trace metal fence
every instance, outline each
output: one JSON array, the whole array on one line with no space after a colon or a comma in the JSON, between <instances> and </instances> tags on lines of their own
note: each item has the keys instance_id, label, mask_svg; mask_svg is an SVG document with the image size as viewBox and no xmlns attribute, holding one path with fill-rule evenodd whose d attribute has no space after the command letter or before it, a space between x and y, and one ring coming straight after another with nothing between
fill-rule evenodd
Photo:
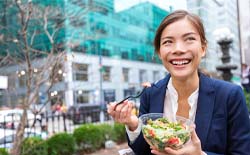
<instances>
[{"instance_id":1,"label":"metal fence","mask_svg":"<svg viewBox=\"0 0 250 155\"><path fill-rule=\"evenodd\" d=\"M101 110L101 108L93 108L95 109L90 109L78 111L74 111L70 113L56 112L46 112L42 114L35 117L37 119L32 119L28 117L27 125L26 125L24 137L36 136L40 136L41 138L46 138L56 133L62 132L73 133L74 129L78 127L82 124L89 123L100 123L101 115L102 113L103 115L103 120L106 122L112 122L111 117L107 114L106 110ZM21 115L17 116L14 114L10 114L12 115L2 117L0 123L0 129L1 133L0 138L0 148L9 148L11 147L15 137L16 129L20 121L20 116ZM44 137L43 134L45 133L48 134Z\"/></svg>"}]
</instances>

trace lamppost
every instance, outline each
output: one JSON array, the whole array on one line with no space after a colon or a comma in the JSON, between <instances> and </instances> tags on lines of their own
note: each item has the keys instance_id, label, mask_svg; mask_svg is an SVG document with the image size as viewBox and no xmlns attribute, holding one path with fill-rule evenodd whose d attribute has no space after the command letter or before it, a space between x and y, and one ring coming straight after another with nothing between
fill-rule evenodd
<instances>
[{"instance_id":1,"label":"lamppost","mask_svg":"<svg viewBox=\"0 0 250 155\"><path fill-rule=\"evenodd\" d=\"M104 109L103 94L103 85L102 87L103 81L103 73L102 58L102 54L100 49L98 49L99 59L99 66L100 82L99 86L100 100L100 109L101 107L100 111L101 109L100 116L100 121L101 123L104 122Z\"/></svg>"},{"instance_id":2,"label":"lamppost","mask_svg":"<svg viewBox=\"0 0 250 155\"><path fill-rule=\"evenodd\" d=\"M229 29L225 27L225 28L216 29L214 32L214 35L216 39L216 41L220 46L220 47L222 54L221 61L222 59L222 65L218 65L216 68L217 70L222 72L222 76L223 80L227 81L231 81L231 79L233 75L231 72L231 70L237 69L237 66L233 64L230 63L231 56L230 56L229 52L231 45L233 41L234 36Z\"/></svg>"}]
</instances>

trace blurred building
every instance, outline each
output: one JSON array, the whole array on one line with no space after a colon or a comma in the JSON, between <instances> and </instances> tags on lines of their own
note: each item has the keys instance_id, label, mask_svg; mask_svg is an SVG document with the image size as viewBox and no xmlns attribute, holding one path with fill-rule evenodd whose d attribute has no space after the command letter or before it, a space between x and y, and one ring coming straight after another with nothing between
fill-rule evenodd
<instances>
[{"instance_id":1,"label":"blurred building","mask_svg":"<svg viewBox=\"0 0 250 155\"><path fill-rule=\"evenodd\" d=\"M47 0L41 2L34 0L33 2L44 7L56 7L60 6L60 9L55 9L55 11L61 11L64 16L53 19L50 24L56 23L58 25L64 25L58 34L56 42L57 48L62 51L67 51L68 59L65 63L60 71L61 75L59 82L52 88L51 96L58 97L69 106L75 104L98 104L118 100L130 94L134 94L141 89L141 82L149 81L154 82L165 76L166 71L154 54L153 41L155 31L160 22L169 12L158 7L148 2L142 3L127 9L120 12L114 12L114 0L75 0L69 1L59 0L51 2ZM20 103L25 94L25 79L16 75L22 70L17 66L9 66L8 69L4 68L0 68L0 72L2 72L9 77L10 89L1 96L1 103L15 105ZM1 19L7 27L15 24L17 19L14 19L15 11L7 11L8 1L1 1ZM34 41L34 46L42 50L48 50L51 48L47 43L50 41L41 33L38 38ZM46 94L41 90L39 94L41 104L46 97ZM1 53L5 53L4 48L2 48Z\"/></svg>"},{"instance_id":2,"label":"blurred building","mask_svg":"<svg viewBox=\"0 0 250 155\"><path fill-rule=\"evenodd\" d=\"M206 55L206 57L202 60L201 65L202 68L206 68L208 71L212 71L212 72L216 71L216 65L220 62L219 55L217 51L217 45L214 39L213 32L216 28L215 25L217 25L218 21L216 20L217 14L216 8L219 6L214 1L188 0L187 2L187 6L188 10L200 16L203 22L205 29L206 36L208 41L208 47Z\"/></svg>"},{"instance_id":3,"label":"blurred building","mask_svg":"<svg viewBox=\"0 0 250 155\"><path fill-rule=\"evenodd\" d=\"M241 44L242 58L242 62L247 64L250 65L250 29L249 31L250 25L250 0L238 0L239 6L240 19L241 37Z\"/></svg>"},{"instance_id":4,"label":"blurred building","mask_svg":"<svg viewBox=\"0 0 250 155\"><path fill-rule=\"evenodd\" d=\"M220 59L220 58L222 54L213 34L216 29L224 28L225 27L229 28L233 35L234 35L233 44L230 50L231 62L237 65L238 69L233 71L235 76L239 76L240 74L241 55L240 50L239 34L238 23L237 0L214 0L210 1L202 0L188 0L187 3L188 7L187 8L201 17L204 23L206 34L208 41L208 50L206 58L203 61L201 65L208 70L213 72L217 72L216 70L216 66L221 64L222 63Z\"/></svg>"}]
</instances>

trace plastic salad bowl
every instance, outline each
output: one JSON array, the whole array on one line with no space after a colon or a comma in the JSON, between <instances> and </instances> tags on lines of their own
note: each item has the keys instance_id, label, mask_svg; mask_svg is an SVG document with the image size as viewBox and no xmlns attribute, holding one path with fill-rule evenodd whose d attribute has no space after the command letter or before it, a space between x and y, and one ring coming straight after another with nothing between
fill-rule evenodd
<instances>
[{"instance_id":1,"label":"plastic salad bowl","mask_svg":"<svg viewBox=\"0 0 250 155\"><path fill-rule=\"evenodd\" d=\"M180 148L190 139L191 135L191 126L193 123L192 121L183 117L178 116L177 115L175 120L173 121L168 120L162 113L150 113L139 116L141 121L142 121L142 131L144 138L150 146L155 148L161 151L163 151L165 147L170 147L175 150Z\"/></svg>"}]
</instances>

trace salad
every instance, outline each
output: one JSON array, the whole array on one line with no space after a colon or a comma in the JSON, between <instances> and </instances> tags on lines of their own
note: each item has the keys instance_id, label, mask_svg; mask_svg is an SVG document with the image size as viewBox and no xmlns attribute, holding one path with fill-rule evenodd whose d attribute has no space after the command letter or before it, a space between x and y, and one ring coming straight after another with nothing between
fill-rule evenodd
<instances>
[{"instance_id":1,"label":"salad","mask_svg":"<svg viewBox=\"0 0 250 155\"><path fill-rule=\"evenodd\" d=\"M165 147L170 147L174 149L178 149L182 147L190 138L190 131L189 126L184 123L186 122L180 121L175 122L171 122L166 118L158 118L154 120L153 121L150 117L147 121L142 127L142 129L143 135L145 139L149 144L150 145L155 147L161 151L163 151Z\"/></svg>"}]
</instances>

